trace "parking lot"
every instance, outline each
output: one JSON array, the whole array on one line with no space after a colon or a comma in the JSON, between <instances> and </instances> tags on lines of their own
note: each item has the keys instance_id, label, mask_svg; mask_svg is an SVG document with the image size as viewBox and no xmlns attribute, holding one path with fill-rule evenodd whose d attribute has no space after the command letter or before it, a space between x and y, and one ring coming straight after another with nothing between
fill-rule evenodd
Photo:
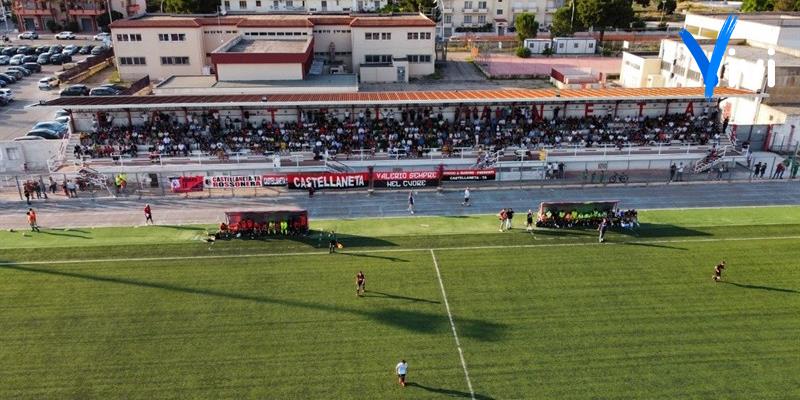
<instances>
[{"instance_id":1,"label":"parking lot","mask_svg":"<svg viewBox=\"0 0 800 400\"><path fill-rule=\"evenodd\" d=\"M0 109L0 140L11 140L17 137L23 136L38 122L52 120L52 116L55 110L34 106L41 100L46 100L58 96L59 92L66 85L47 91L38 89L38 81L42 78L54 75L55 72L63 70L66 65L42 65L42 72L34 73L6 87L14 92L14 101ZM65 46L71 44L79 46L101 44L101 42L92 41L90 37L77 40L54 40L51 34L47 39L29 40L18 40L14 35L12 42L4 46L38 46L59 44ZM74 54L73 63L84 59L88 55ZM0 72L5 71L10 65L0 65Z\"/></svg>"}]
</instances>

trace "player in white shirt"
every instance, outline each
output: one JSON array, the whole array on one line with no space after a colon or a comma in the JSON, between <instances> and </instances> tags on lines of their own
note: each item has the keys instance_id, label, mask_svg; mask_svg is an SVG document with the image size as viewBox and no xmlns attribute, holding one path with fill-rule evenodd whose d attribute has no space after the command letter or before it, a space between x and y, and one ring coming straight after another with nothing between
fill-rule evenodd
<instances>
[{"instance_id":1,"label":"player in white shirt","mask_svg":"<svg viewBox=\"0 0 800 400\"><path fill-rule=\"evenodd\" d=\"M467 187L464 192L464 202L463 200L462 206L470 206L470 202L469 204L470 198L470 194L469 187Z\"/></svg>"},{"instance_id":2,"label":"player in white shirt","mask_svg":"<svg viewBox=\"0 0 800 400\"><path fill-rule=\"evenodd\" d=\"M395 368L398 378L399 384L404 387L406 386L405 378L406 376L408 366L405 360L401 360L396 366Z\"/></svg>"}]
</instances>

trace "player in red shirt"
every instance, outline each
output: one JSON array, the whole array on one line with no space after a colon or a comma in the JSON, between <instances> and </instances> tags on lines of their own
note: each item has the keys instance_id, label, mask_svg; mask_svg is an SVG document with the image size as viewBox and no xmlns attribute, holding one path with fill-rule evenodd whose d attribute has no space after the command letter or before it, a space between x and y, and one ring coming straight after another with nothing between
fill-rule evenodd
<instances>
[{"instance_id":1,"label":"player in red shirt","mask_svg":"<svg viewBox=\"0 0 800 400\"><path fill-rule=\"evenodd\" d=\"M726 265L724 260L715 266L714 271L714 275L712 275L712 279L716 282L720 281L722 279L721 274L722 276L722 271L724 270Z\"/></svg>"},{"instance_id":2,"label":"player in red shirt","mask_svg":"<svg viewBox=\"0 0 800 400\"><path fill-rule=\"evenodd\" d=\"M356 280L357 286L356 295L359 296L363 296L365 291L365 287L366 279L364 273L361 271L359 271L356 276Z\"/></svg>"},{"instance_id":3,"label":"player in red shirt","mask_svg":"<svg viewBox=\"0 0 800 400\"><path fill-rule=\"evenodd\" d=\"M154 224L152 216L151 209L149 204L146 204L145 208L144 206L144 214L146 219L145 223L147 224L149 222L150 224Z\"/></svg>"}]
</instances>

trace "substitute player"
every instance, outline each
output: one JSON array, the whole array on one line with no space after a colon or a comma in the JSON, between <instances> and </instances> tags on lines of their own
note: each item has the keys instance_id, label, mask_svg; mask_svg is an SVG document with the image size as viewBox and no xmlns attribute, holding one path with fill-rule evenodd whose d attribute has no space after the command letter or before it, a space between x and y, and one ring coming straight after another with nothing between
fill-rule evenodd
<instances>
[{"instance_id":1,"label":"substitute player","mask_svg":"<svg viewBox=\"0 0 800 400\"><path fill-rule=\"evenodd\" d=\"M361 271L359 271L356 276L356 280L357 286L356 295L359 296L363 296L365 291L365 285L366 281L365 274Z\"/></svg>"},{"instance_id":2,"label":"substitute player","mask_svg":"<svg viewBox=\"0 0 800 400\"><path fill-rule=\"evenodd\" d=\"M404 387L406 386L406 382L405 380L408 366L405 360L401 360L396 366L395 369L398 379L399 384Z\"/></svg>"},{"instance_id":3,"label":"substitute player","mask_svg":"<svg viewBox=\"0 0 800 400\"><path fill-rule=\"evenodd\" d=\"M712 279L716 282L720 281L722 279L721 274L722 276L722 271L724 270L726 265L724 260L715 266L714 271L714 275L712 275Z\"/></svg>"}]
</instances>

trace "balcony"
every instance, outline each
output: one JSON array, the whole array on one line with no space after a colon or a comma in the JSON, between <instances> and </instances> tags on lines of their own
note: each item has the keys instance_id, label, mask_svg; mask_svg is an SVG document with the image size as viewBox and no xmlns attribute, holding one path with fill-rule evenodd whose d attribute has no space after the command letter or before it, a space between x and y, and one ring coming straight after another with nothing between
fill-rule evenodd
<instances>
[{"instance_id":1,"label":"balcony","mask_svg":"<svg viewBox=\"0 0 800 400\"><path fill-rule=\"evenodd\" d=\"M46 9L24 8L15 8L14 11L16 15L23 16L49 16L54 15L54 9Z\"/></svg>"},{"instance_id":2,"label":"balcony","mask_svg":"<svg viewBox=\"0 0 800 400\"><path fill-rule=\"evenodd\" d=\"M274 6L270 6L269 9L271 11L305 11L305 7L295 6L280 6L276 7Z\"/></svg>"},{"instance_id":3,"label":"balcony","mask_svg":"<svg viewBox=\"0 0 800 400\"><path fill-rule=\"evenodd\" d=\"M449 8L443 8L442 11L443 13L448 14L452 14L453 12L453 8L451 7Z\"/></svg>"},{"instance_id":4,"label":"balcony","mask_svg":"<svg viewBox=\"0 0 800 400\"><path fill-rule=\"evenodd\" d=\"M479 13L483 14L488 13L488 9L484 8L479 8L477 11L477 13Z\"/></svg>"},{"instance_id":5,"label":"balcony","mask_svg":"<svg viewBox=\"0 0 800 400\"><path fill-rule=\"evenodd\" d=\"M95 16L100 15L106 12L106 9L104 5L100 5L89 3L82 4L71 4L68 11L68 15L77 16Z\"/></svg>"}]
</instances>

